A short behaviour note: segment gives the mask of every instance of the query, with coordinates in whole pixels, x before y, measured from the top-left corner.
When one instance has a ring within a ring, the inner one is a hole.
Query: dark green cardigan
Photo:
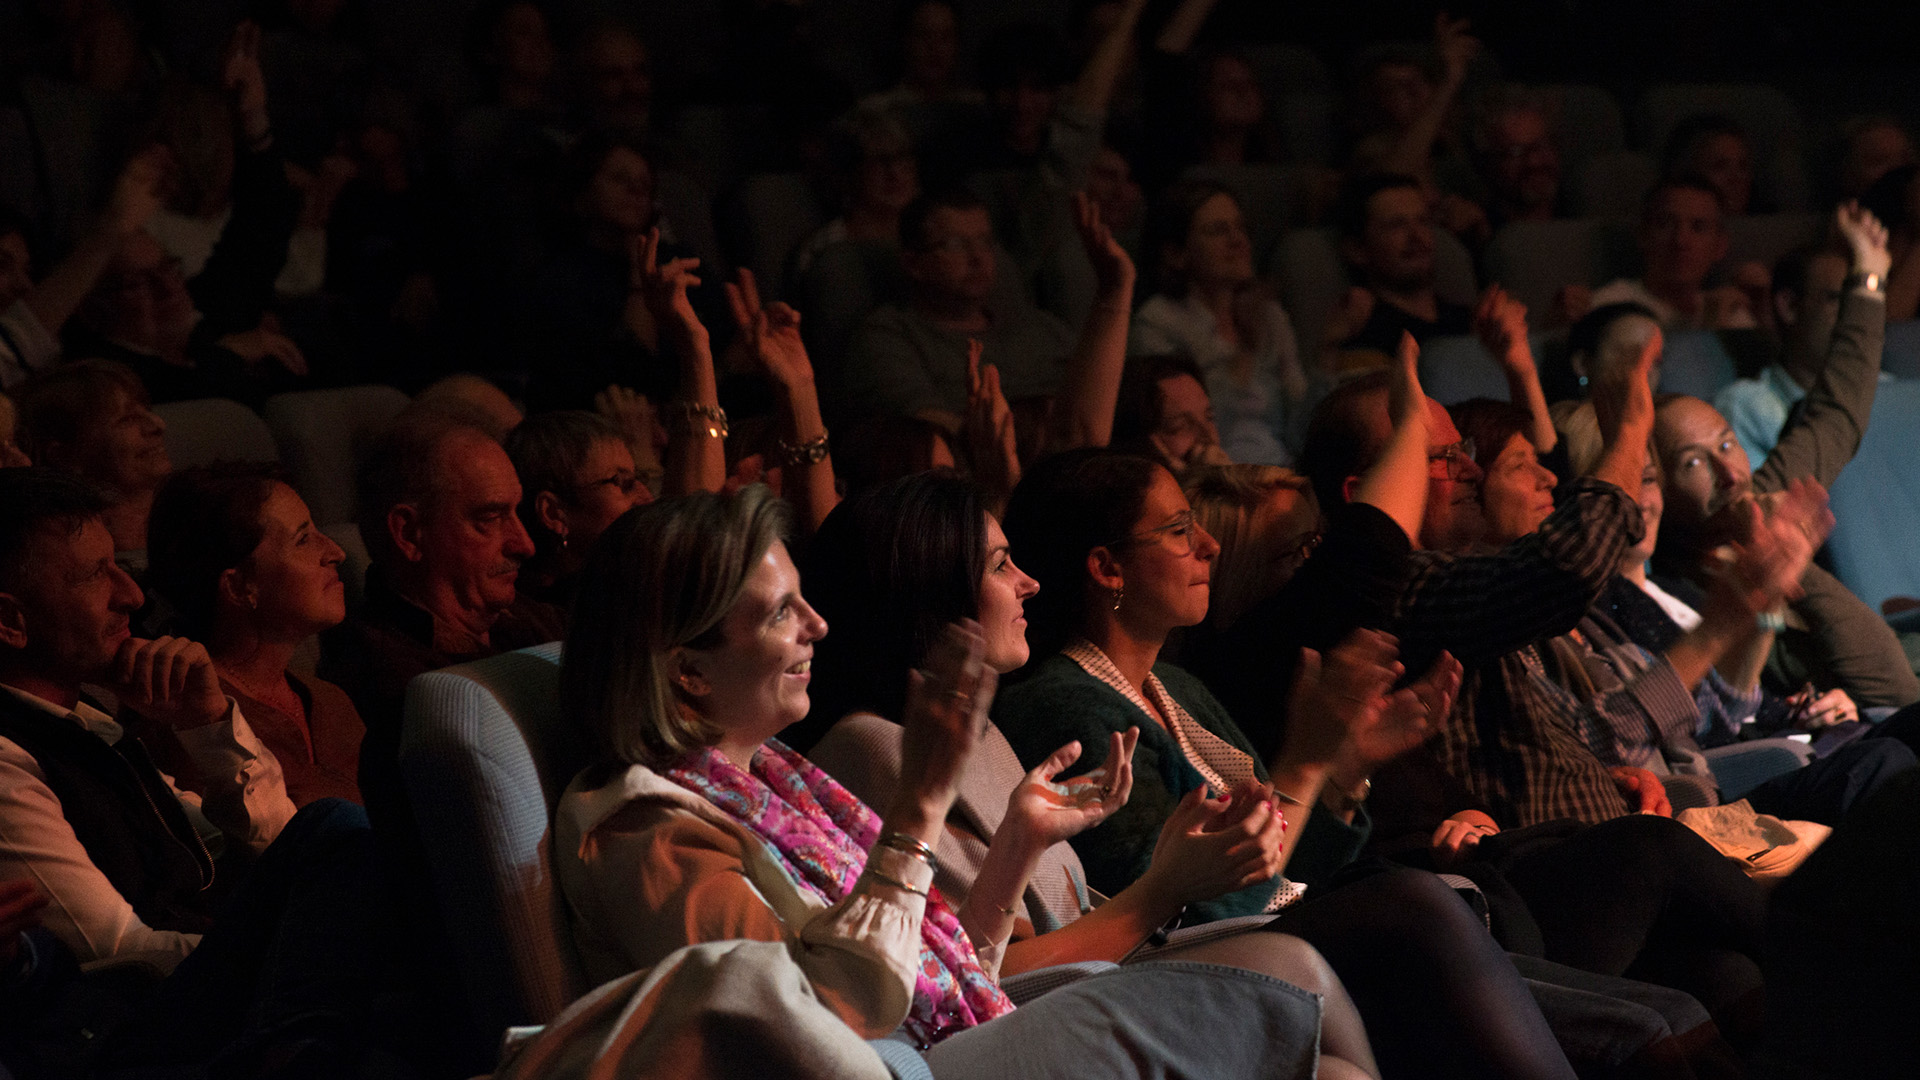
[[[994,719],[1027,769],[1034,767],[1067,742],[1079,739],[1084,754],[1066,776],[1088,771],[1103,763],[1111,734],[1137,725],[1142,731],[1135,751],[1133,789],[1128,804],[1106,821],[1070,840],[1085,866],[1091,886],[1110,896],[1138,879],[1149,866],[1161,828],[1183,796],[1206,782],[1188,762],[1173,737],[1120,693],[1088,673],[1064,654],[1041,661],[1027,678],[1001,691],[993,708]],[[1350,825],[1317,806],[1287,868],[1289,878],[1314,886],[1356,857],[1370,830],[1363,808]],[[1239,727],[1200,681],[1176,666],[1162,662],[1152,668],[1171,696],[1204,727],[1251,756],[1262,781],[1268,773]],[[1187,924],[1261,913],[1279,885],[1276,879],[1188,907]]]

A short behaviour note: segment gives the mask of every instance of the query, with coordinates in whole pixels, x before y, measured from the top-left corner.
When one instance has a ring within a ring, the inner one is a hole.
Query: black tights
[[[1526,902],[1541,932],[1549,960],[1601,974],[1634,977],[1694,994],[1733,1040],[1749,1033],[1761,1000],[1762,979],[1757,963],[1766,898],[1744,872],[1685,826],[1668,818],[1637,814],[1589,827],[1552,846],[1517,857],[1503,868],[1507,878]]]
[[[1439,878],[1421,871],[1395,870],[1375,874],[1318,895],[1279,914],[1266,928],[1299,936],[1318,949],[1345,985],[1364,1021],[1384,1079],[1397,1077],[1570,1078],[1575,1075],[1511,961],[1467,904]]]

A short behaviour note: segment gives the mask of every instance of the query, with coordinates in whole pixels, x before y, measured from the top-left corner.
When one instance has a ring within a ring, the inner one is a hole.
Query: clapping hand
[[[1040,850],[1094,827],[1127,803],[1132,787],[1132,755],[1140,733],[1136,726],[1123,733],[1112,733],[1108,754],[1100,767],[1068,780],[1055,779],[1078,760],[1082,751],[1080,741],[1069,742],[1028,773],[1009,798],[1003,830],[1011,828],[1018,837]]]
[[[234,104],[236,116],[244,136],[251,142],[258,143],[270,134],[270,121],[267,111],[266,85],[259,57],[261,26],[252,20],[244,20],[236,26],[225,47],[222,60],[221,82]]]
[[[1189,790],[1163,825],[1149,867],[1140,880],[1142,885],[1180,904],[1208,900],[1273,878],[1284,868],[1285,817],[1273,808],[1271,787],[1249,783],[1236,788],[1226,798],[1210,799],[1205,788]]]
[[[1847,244],[1852,255],[1854,269],[1865,272],[1884,274],[1892,267],[1888,244],[1888,230],[1873,214],[1854,201],[1849,201],[1836,211],[1835,227]]]
[[[1103,221],[1099,205],[1084,192],[1075,192],[1072,198],[1076,226],[1085,252],[1094,269],[1101,296],[1110,296],[1124,289],[1130,292],[1136,277],[1136,269],[1130,256],[1114,236],[1110,227]]]
[[[967,446],[977,480],[983,489],[1003,498],[1017,485],[1021,475],[1015,419],[1002,390],[998,369],[992,364],[980,362],[984,346],[979,340],[970,338],[967,365],[969,403],[965,426]]]
[[[905,712],[900,797],[911,802],[915,813],[927,821],[942,822],[957,793],[958,783],[987,723],[997,675],[984,662],[985,641],[980,626],[971,619],[949,624],[933,647],[924,670],[911,671]]]
[[[1522,365],[1530,370],[1535,363],[1528,341],[1527,308],[1498,285],[1491,285],[1482,294],[1473,314],[1474,331],[1488,351],[1507,369]]]

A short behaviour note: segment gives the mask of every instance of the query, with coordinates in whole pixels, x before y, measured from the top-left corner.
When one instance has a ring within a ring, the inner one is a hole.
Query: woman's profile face
[[[337,626],[346,616],[345,592],[338,570],[345,557],[341,548],[313,524],[307,505],[289,486],[276,482],[260,510],[262,538],[242,570],[253,587],[254,614],[259,626],[298,639]]]
[[[1172,474],[1158,468],[1145,498],[1143,509],[1127,539],[1109,547],[1120,564],[1124,580],[1121,616],[1151,631],[1166,632],[1178,627],[1197,625],[1205,619],[1209,603],[1213,561],[1219,550],[1218,542],[1194,521],[1192,508]]]
[[[1489,529],[1486,539],[1490,544],[1501,545],[1533,533],[1554,510],[1553,498],[1554,474],[1539,463],[1537,453],[1523,433],[1513,434],[1496,457],[1485,466],[1480,495],[1482,507]]]
[[[739,599],[721,622],[721,643],[710,650],[688,650],[694,684],[706,692],[695,694],[696,708],[710,723],[741,739],[761,742],[806,716],[811,706],[808,692],[813,645],[827,633],[827,624],[800,596],[800,577],[784,543],[776,541],[753,568]]]
[[[633,150],[623,146],[610,151],[594,174],[584,198],[584,208],[589,219],[596,224],[624,234],[637,234],[653,225],[655,213],[653,172],[647,160]]]
[[[1039,584],[1013,563],[1006,537],[998,521],[991,515],[986,515],[986,568],[979,588],[978,615],[985,639],[985,664],[999,673],[1004,674],[1022,667],[1029,659],[1024,602],[1039,590]]]
[[[593,443],[574,477],[567,518],[569,544],[582,555],[612,523],[633,506],[651,502],[651,493],[638,481],[632,454],[625,442],[618,439],[602,439]]]
[[[1188,277],[1196,285],[1204,287],[1239,286],[1254,279],[1252,247],[1239,204],[1228,194],[1220,193],[1212,196],[1197,209],[1190,224],[1183,256]]]

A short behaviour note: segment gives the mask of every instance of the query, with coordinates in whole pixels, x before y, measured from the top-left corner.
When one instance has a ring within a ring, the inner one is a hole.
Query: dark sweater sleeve
[[[1285,705],[1302,647],[1325,651],[1357,628],[1384,628],[1392,624],[1394,608],[1407,586],[1411,572],[1411,543],[1391,517],[1369,504],[1348,504],[1333,513],[1322,543],[1281,590],[1246,613],[1218,637],[1218,646],[1210,657],[1196,658],[1206,684],[1250,741],[1260,761],[1270,760],[1282,746],[1286,726]]]
[[[224,335],[254,328],[273,301],[275,282],[288,256],[288,244],[299,214],[300,201],[286,178],[283,160],[272,146],[260,151],[241,151],[235,160],[232,213],[202,271],[187,286],[203,318],[195,336],[211,342]]]

